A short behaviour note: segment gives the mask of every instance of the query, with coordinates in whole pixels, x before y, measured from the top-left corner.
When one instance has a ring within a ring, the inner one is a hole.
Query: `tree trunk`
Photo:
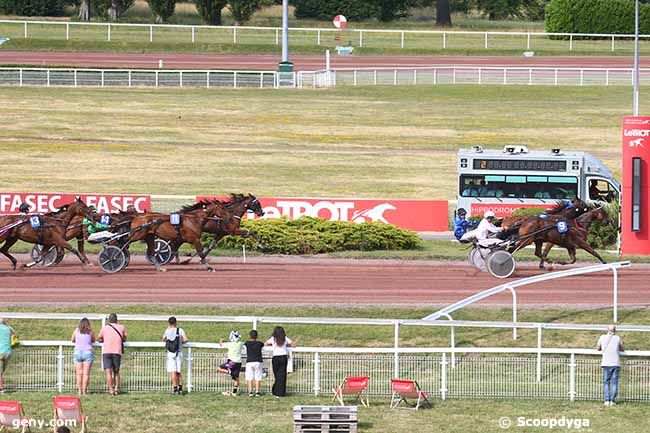
[[[450,0],[436,0],[436,24],[439,26],[452,26],[451,16],[450,5]]]
[[[83,21],[89,21],[90,19],[90,0],[81,0],[78,18]]]
[[[120,7],[119,2],[118,0],[112,0],[110,8],[108,10],[108,15],[111,20],[115,20],[120,17],[119,16],[120,14],[119,5]]]

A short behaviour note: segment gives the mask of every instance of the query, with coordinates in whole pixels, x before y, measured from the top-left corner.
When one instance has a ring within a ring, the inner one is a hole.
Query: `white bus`
[[[486,210],[491,210],[499,217],[510,216],[516,209],[524,207],[534,207],[547,208],[553,206],[557,200],[570,199],[576,196],[588,202],[605,201],[618,201],[621,189],[619,182],[614,179],[611,173],[597,158],[586,152],[566,152],[559,149],[553,149],[549,151],[530,151],[524,145],[507,145],[501,150],[488,150],[476,145],[471,149],[459,149],[457,162],[458,178],[457,207],[466,209],[468,216],[482,215]]]

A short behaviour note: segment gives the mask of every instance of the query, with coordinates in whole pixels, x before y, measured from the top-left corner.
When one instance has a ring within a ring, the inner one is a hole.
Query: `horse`
[[[536,247],[535,254],[540,259],[539,268],[544,270],[544,263],[546,262],[553,266],[553,262],[547,259],[548,253],[554,244],[555,245],[566,248],[571,260],[570,262],[557,262],[561,265],[573,264],[576,260],[576,249],[580,248],[588,252],[602,262],[600,263],[606,263],[604,259],[592,248],[587,241],[590,226],[593,221],[598,221],[606,224],[610,223],[610,218],[606,211],[601,207],[592,209],[572,220],[568,221],[568,229],[566,233],[560,233],[557,227],[558,220],[535,218],[529,219],[523,223],[519,229],[519,234],[521,238],[530,237],[521,242],[529,243],[534,242]],[[543,253],[542,252],[542,244],[547,243]]]
[[[583,214],[589,210],[589,206],[582,200],[576,197],[571,200],[572,205],[570,208],[568,202],[564,200],[558,200],[553,208],[543,211],[543,214],[550,215],[554,218],[574,219],[578,216]],[[513,216],[506,218],[502,221],[501,226],[504,230],[504,232],[509,232],[519,228],[523,222],[529,218],[536,218],[529,216]]]
[[[72,251],[79,259],[84,267],[88,263],[88,259],[81,255],[78,250],[72,247],[66,240],[66,231],[74,217],[82,217],[90,215],[92,211],[81,199],[77,199],[71,203],[62,207],[56,216],[50,215],[12,215],[15,227],[3,234],[0,240],[5,242],[0,251],[4,255],[12,262],[12,270],[16,269],[17,260],[9,253],[9,249],[19,240],[43,245],[43,250],[47,251],[52,246],[56,246],[57,256],[62,256],[65,250]],[[39,224],[41,228],[34,228],[31,221]],[[24,267],[30,267],[39,262],[22,265]]]
[[[179,225],[172,224],[170,215],[151,213],[135,215],[131,221],[130,228],[132,233],[128,241],[137,241],[141,240],[147,242],[147,253],[151,258],[157,271],[161,271],[160,264],[155,256],[155,241],[156,237],[182,245],[184,243],[192,244],[201,258],[201,262],[209,272],[215,270],[207,263],[201,240],[202,227],[208,217],[212,217],[220,207],[218,203],[211,201],[201,201],[201,202],[183,207]]]
[[[203,232],[211,234],[213,237],[207,249],[206,254],[210,253],[221,239],[226,236],[231,235],[247,237],[253,237],[260,241],[256,234],[249,230],[242,230],[240,226],[243,215],[249,211],[253,212],[256,216],[260,217],[264,216],[264,212],[258,199],[253,195],[249,193],[248,195],[232,193],[230,202],[222,202],[224,209],[223,211],[217,211],[216,215],[207,219],[202,228]],[[172,247],[178,265],[179,260],[178,253],[178,246],[174,244]],[[189,264],[195,254],[186,259],[182,264]]]

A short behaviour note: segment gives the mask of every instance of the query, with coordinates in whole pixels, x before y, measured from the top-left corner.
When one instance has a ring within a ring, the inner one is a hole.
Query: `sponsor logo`
[[[628,142],[628,146],[631,147],[644,147],[644,138],[637,138],[639,139],[632,140]]]
[[[146,195],[129,195],[73,194],[29,193],[0,193],[0,214],[11,214],[18,213],[20,204],[25,203],[30,206],[30,212],[39,213],[46,213],[54,211],[62,206],[71,202],[78,196],[89,206],[96,206],[98,213],[108,213],[126,209],[128,206],[132,205],[140,212],[151,210],[151,203],[150,196]]]
[[[646,137],[650,136],[650,130],[648,129],[624,129],[624,136],[627,137]]]
[[[479,204],[471,204],[471,216],[482,216],[485,212],[490,211],[494,212],[495,216],[500,218],[504,217],[508,217],[512,215],[512,213],[518,209],[528,207],[537,207],[541,210],[546,209],[553,206],[546,204],[531,204],[529,203],[521,204],[486,203]]]
[[[352,217],[352,221],[360,223],[369,221],[373,222],[377,221],[385,223],[390,223],[384,217],[384,213],[388,210],[396,210],[396,207],[389,203],[384,203],[374,207],[370,209],[355,212]]]

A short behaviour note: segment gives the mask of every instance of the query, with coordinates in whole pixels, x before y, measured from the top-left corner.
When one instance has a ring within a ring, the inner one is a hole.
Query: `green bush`
[[[545,28],[547,32],[560,33],[589,33],[612,34],[634,34],[634,0],[552,0],[546,8],[545,19]],[[650,30],[650,5],[640,3],[639,8],[640,34],[648,34]]]
[[[392,225],[378,222],[362,223],[327,221],[318,218],[302,217],[296,220],[290,221],[284,218],[248,220],[242,221],[242,227],[255,232],[262,242],[261,246],[255,239],[232,236],[228,236],[221,240],[219,245],[226,248],[240,248],[245,244],[249,249],[262,251],[274,254],[316,254],[352,250],[370,251],[375,250],[405,250],[421,248],[421,241],[416,233],[396,227]]]
[[[0,0],[0,13],[12,15],[27,16],[62,16],[64,13],[65,0]]]
[[[327,1],[319,0],[292,0],[291,3],[295,6],[295,10],[294,14],[296,18],[311,18],[321,20],[332,20],[335,15],[342,14],[350,21],[358,21],[367,19],[373,15],[374,9],[372,4],[365,0],[331,0]]]
[[[176,4],[176,0],[146,0],[150,8],[155,17],[157,23],[166,23],[170,17],[174,14]]]
[[[232,16],[235,20],[237,24],[241,25],[245,23],[250,20],[251,16],[260,8],[260,0],[229,0],[229,7]]]

